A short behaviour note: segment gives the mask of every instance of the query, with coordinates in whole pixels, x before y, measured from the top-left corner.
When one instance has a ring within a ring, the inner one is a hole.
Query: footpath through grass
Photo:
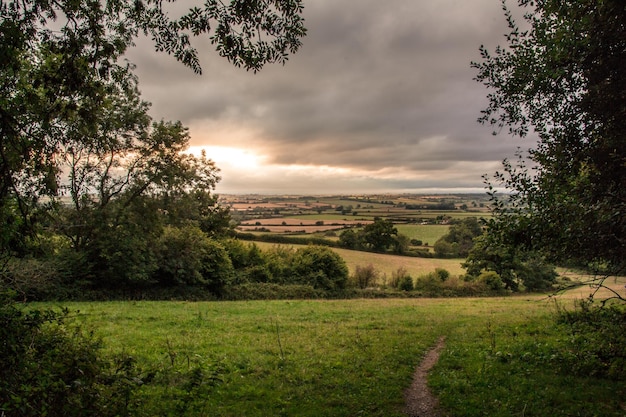
[[[429,347],[442,335],[447,337],[446,347],[431,377],[431,384],[446,409],[454,416],[616,416],[624,414],[626,388],[624,382],[572,375],[552,355],[569,337],[553,318],[554,304],[539,297],[525,297],[458,299],[404,299],[382,300],[217,302],[130,302],[70,303],[68,308],[79,311],[78,320],[102,335],[107,351],[131,354],[143,370],[144,386],[139,390],[138,416],[402,416],[403,392],[410,384],[412,373]],[[570,308],[571,299],[564,302]]]

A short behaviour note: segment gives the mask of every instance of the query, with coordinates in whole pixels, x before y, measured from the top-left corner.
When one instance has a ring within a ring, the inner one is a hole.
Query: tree
[[[481,47],[482,61],[471,65],[479,71],[476,79],[490,89],[488,106],[479,120],[498,129],[507,128],[511,134],[519,136],[537,135],[539,143],[526,154],[520,152],[516,161],[505,161],[503,171],[486,180],[492,200],[494,219],[488,229],[498,243],[530,251],[539,251],[553,261],[583,266],[604,265],[610,273],[623,273],[626,266],[626,132],[626,40],[626,3],[620,0],[535,1],[519,0],[520,7],[526,11],[524,28],[516,22],[511,11],[503,4],[510,31],[506,38],[509,47],[498,47],[493,54]],[[503,188],[509,192],[500,196],[497,188]]]
[[[404,254],[408,252],[410,244],[411,239],[407,236],[403,234],[397,234],[397,235],[394,240],[394,252],[400,254]]]
[[[398,233],[392,222],[389,220],[379,218],[375,218],[373,223],[366,225],[363,230],[363,234],[362,238],[365,245],[375,251],[381,252],[385,251],[396,242],[395,237]]]
[[[360,238],[359,234],[352,229],[347,229],[342,232],[339,237],[339,246],[349,249],[357,249],[361,246]]]
[[[120,59],[139,34],[151,35],[157,50],[167,52],[196,72],[201,72],[196,51],[189,41],[192,36],[207,35],[219,54],[237,65],[256,72],[269,62],[285,62],[288,52],[296,52],[305,33],[301,16],[302,5],[300,0],[284,0],[232,1],[229,5],[217,0],[208,0],[200,7],[193,7],[176,20],[168,15],[169,3],[151,0],[128,2],[122,0],[94,1],[50,1],[28,0],[18,2],[0,1],[0,137],[0,221],[7,226],[0,235],[3,253],[9,250],[19,250],[30,236],[34,236],[41,197],[58,196],[61,172],[59,161],[66,150],[74,150],[74,157],[86,149],[115,149],[128,135],[141,136],[150,123],[146,113],[148,106],[139,99],[131,66]],[[107,123],[99,122],[104,114]]]
[[[112,138],[99,144],[76,142],[64,149],[59,166],[68,173],[67,185],[60,186],[70,197],[71,205],[58,204],[56,210],[48,214],[53,217],[51,231],[68,239],[72,250],[83,255],[81,262],[86,261],[91,267],[83,268],[82,275],[89,274],[98,285],[143,284],[154,282],[150,275],[158,268],[155,248],[165,225],[180,227],[193,226],[212,236],[221,235],[228,226],[227,210],[218,208],[216,198],[211,194],[219,178],[214,163],[203,154],[199,157],[184,153],[189,141],[187,129],[179,122],[173,123],[160,121],[136,134],[125,132],[123,141]],[[99,124],[115,123],[110,115],[102,115]]]
[[[479,236],[484,232],[476,217],[468,217],[450,226],[448,233],[440,238],[434,245],[434,249],[437,254],[443,256],[454,256],[463,257],[467,256],[474,243],[473,239]]]
[[[486,233],[475,239],[475,243],[462,266],[467,270],[468,278],[482,280],[484,272],[494,272],[508,290],[517,291],[524,289],[528,291],[539,291],[551,288],[555,281],[557,276],[554,266],[548,263],[540,254],[510,245],[503,245],[498,236],[491,233]]]

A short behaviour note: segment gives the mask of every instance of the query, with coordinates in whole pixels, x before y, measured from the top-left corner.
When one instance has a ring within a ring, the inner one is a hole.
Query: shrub
[[[441,281],[443,282],[447,280],[450,276],[450,272],[443,268],[436,268],[434,273],[437,278]]]
[[[327,247],[315,246],[307,246],[309,247],[299,249],[295,252],[293,260],[293,269],[295,276],[299,279],[300,283],[311,285],[316,289],[331,290],[345,289],[348,279],[349,272],[345,261],[335,252]]]
[[[527,291],[541,291],[550,289],[555,282],[558,275],[553,265],[546,263],[544,259],[537,255],[531,254],[522,264],[516,274],[523,284]]]
[[[400,279],[398,283],[398,289],[402,290],[403,291],[413,291],[414,289],[414,283],[412,277],[409,275],[405,275],[400,278]]]
[[[159,262],[159,268],[157,275],[159,281],[166,284],[187,285],[204,285],[217,293],[232,280],[233,272],[232,264],[224,247],[218,242],[211,239],[197,227],[192,226],[179,227],[167,227],[159,241],[159,247],[157,251]]]
[[[494,271],[484,271],[478,276],[477,281],[483,283],[491,290],[495,290],[496,291],[504,289],[505,285],[499,274]]]
[[[392,274],[391,279],[389,283],[390,287],[394,288],[399,289],[400,282],[407,276],[409,276],[408,271],[403,267],[399,267],[398,269],[392,272]]]
[[[241,273],[243,282],[253,282],[258,283],[273,282],[273,276],[267,265],[255,265],[245,268]]]
[[[431,272],[420,276],[416,279],[415,285],[415,289],[423,292],[427,295],[441,295],[442,284],[443,282],[435,272]]]
[[[24,300],[34,300],[43,299],[55,294],[58,290],[59,282],[59,275],[55,264],[51,261],[32,258],[11,258],[6,263],[6,269],[0,275],[0,291],[10,289],[16,292]]]
[[[68,311],[58,312],[36,310],[25,312],[17,308],[6,294],[0,294],[0,339],[2,348],[0,352],[0,366],[2,373],[0,380],[0,415],[39,416],[115,416],[128,415],[134,404],[134,392],[141,382],[132,358],[124,357],[114,361],[105,359],[101,353],[101,342],[92,336],[83,332],[79,327],[68,325]]]
[[[567,327],[570,334],[569,344],[559,355],[564,358],[564,371],[587,376],[605,377],[617,380],[626,380],[626,339],[626,311],[613,306],[604,308],[593,307],[589,302],[581,302],[577,310],[572,312],[561,311],[559,315],[559,322]]]
[[[223,298],[234,301],[239,300],[265,300],[288,299],[309,299],[322,298],[324,294],[321,290],[317,290],[309,285],[285,285],[270,283],[249,283],[230,287],[224,291]]]
[[[364,267],[359,265],[356,266],[355,271],[351,279],[353,286],[358,288],[363,289],[373,286],[376,282],[378,278],[379,273],[372,264],[370,264]]]
[[[293,259],[295,255],[295,251],[290,247],[277,245],[264,252],[264,256],[267,267],[272,277],[272,282],[277,283],[295,283],[296,280],[293,273]]]

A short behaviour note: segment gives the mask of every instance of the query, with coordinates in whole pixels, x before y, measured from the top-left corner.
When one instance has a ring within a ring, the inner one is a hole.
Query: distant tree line
[[[442,203],[424,204],[407,204],[403,207],[408,210],[439,210],[444,211],[456,210],[456,205],[452,202],[440,202]]]

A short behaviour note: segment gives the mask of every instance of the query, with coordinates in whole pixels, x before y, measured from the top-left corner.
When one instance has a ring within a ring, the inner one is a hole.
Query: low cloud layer
[[[196,43],[202,54],[203,76],[196,75],[169,56],[153,52],[149,41],[143,39],[128,57],[136,65],[144,98],[153,103],[152,114],[157,119],[180,120],[190,127],[193,146],[211,146],[209,154],[223,171],[218,191],[224,193],[281,193],[285,194],[448,191],[482,191],[482,174],[495,172],[502,159],[512,155],[516,146],[529,146],[505,135],[493,136],[489,127],[480,125],[475,121],[486,104],[487,90],[472,79],[476,72],[470,68],[470,61],[480,59],[478,48],[482,43],[492,48],[504,41],[506,26],[499,0],[454,1],[370,0],[349,1],[305,0],[305,17],[308,34],[300,51],[284,66],[267,66],[257,75],[233,67],[211,50],[211,46]],[[239,158],[233,148],[246,153],[251,159]]]

